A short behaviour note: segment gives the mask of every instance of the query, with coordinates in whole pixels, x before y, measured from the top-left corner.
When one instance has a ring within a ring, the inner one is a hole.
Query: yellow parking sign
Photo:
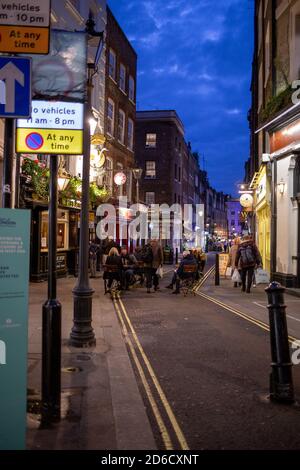
[[[16,138],[16,152],[21,153],[56,154],[83,155],[83,130],[44,129],[18,128]]]

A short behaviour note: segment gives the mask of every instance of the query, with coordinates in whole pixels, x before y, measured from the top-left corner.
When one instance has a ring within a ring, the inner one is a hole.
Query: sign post
[[[25,450],[26,418],[27,382],[27,349],[28,327],[28,298],[29,276],[30,211],[24,210],[0,209],[0,337],[0,380],[1,386],[0,409],[0,450]]]
[[[0,57],[0,117],[6,118],[5,125],[4,148],[3,177],[3,190],[2,207],[11,208],[12,171],[12,166],[14,150],[13,144],[14,134],[14,118],[19,117],[29,117],[31,110],[31,60],[26,58],[4,57]]]

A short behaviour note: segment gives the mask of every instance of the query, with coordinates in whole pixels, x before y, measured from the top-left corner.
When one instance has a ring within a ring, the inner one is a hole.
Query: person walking
[[[89,248],[89,252],[90,272],[90,276],[91,278],[95,278],[96,277],[97,265],[97,259],[99,248],[99,246],[96,239],[94,239],[90,244]]]
[[[240,238],[235,238],[233,241],[233,243],[229,251],[229,257],[227,267],[230,267],[232,270],[231,274],[232,276],[234,269],[235,271],[235,266],[236,258],[240,243]],[[234,287],[237,288],[238,286],[238,282],[234,282]],[[239,270],[239,271],[241,275],[240,268]]]
[[[157,270],[163,263],[163,251],[161,246],[158,240],[152,240],[144,246],[142,251],[141,258],[144,263],[144,268],[145,272],[146,280],[147,293],[151,293],[152,284],[154,286],[154,290],[157,291],[159,288],[159,279],[157,275]]]
[[[242,292],[250,293],[253,279],[254,271],[256,267],[262,266],[262,259],[258,249],[253,240],[251,236],[245,236],[242,240],[238,249],[235,261],[235,267],[237,270],[240,262],[241,273],[242,287]]]

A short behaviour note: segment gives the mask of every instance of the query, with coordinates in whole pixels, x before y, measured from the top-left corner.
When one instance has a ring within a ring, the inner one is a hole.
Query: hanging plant
[[[37,160],[32,160],[28,158],[25,158],[22,165],[22,174],[28,176],[28,182],[32,187],[32,198],[36,200],[48,201],[49,197],[49,188],[50,172],[46,165],[42,163]]]
[[[273,96],[268,102],[265,107],[260,114],[259,119],[260,123],[267,121],[276,115],[280,111],[289,106],[292,102],[291,98],[294,91],[290,85],[287,88],[276,96]]]
[[[93,205],[99,204],[105,202],[109,199],[110,195],[110,191],[105,187],[103,186],[99,186],[94,182],[90,184],[90,203]]]

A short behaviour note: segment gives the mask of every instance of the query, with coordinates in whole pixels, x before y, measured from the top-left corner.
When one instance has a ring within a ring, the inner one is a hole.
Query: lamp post
[[[140,168],[136,168],[132,170],[134,178],[135,178],[136,182],[136,203],[139,204],[139,182],[142,176],[143,170]]]
[[[84,111],[84,149],[82,179],[82,199],[80,225],[79,271],[77,283],[73,290],[74,306],[74,310],[73,325],[70,336],[70,345],[76,347],[89,347],[95,345],[96,341],[92,325],[92,298],[94,291],[91,287],[89,281],[88,263],[89,257],[89,198],[90,176],[90,121],[92,117],[91,113],[93,81],[93,77],[97,71],[97,67],[101,54],[103,42],[103,32],[96,32],[94,28],[95,24],[91,13],[86,23],[86,31],[88,38],[88,46],[92,47],[93,56],[88,63],[87,90]]]

